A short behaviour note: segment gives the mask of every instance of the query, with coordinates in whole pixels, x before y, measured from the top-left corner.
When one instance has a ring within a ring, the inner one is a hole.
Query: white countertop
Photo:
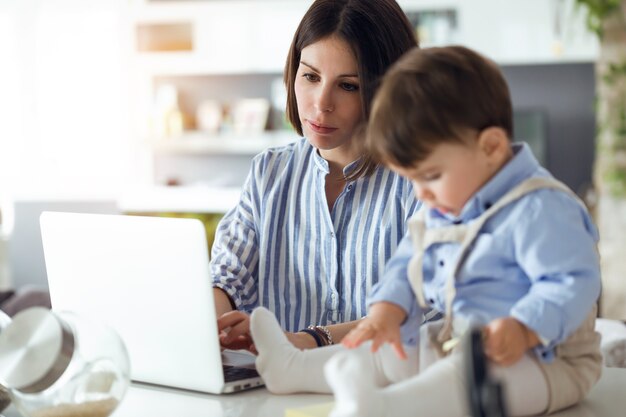
[[[148,386],[133,385],[113,417],[135,417],[143,415],[153,417],[244,417],[282,417],[285,413],[285,409],[330,402],[334,399],[330,395],[305,394],[287,395],[271,395],[264,387],[234,394],[216,395],[205,394]]]
[[[331,395],[303,394],[289,395],[272,395],[264,388],[228,395],[214,395],[186,392],[157,387],[134,385],[129,391],[126,398],[115,413],[113,417],[136,417],[142,415],[148,415],[152,417],[256,417],[283,417],[286,409],[330,402],[334,399]],[[624,415],[626,408],[626,369],[604,368],[602,377],[586,399],[579,405],[552,415],[556,417],[611,417]]]
[[[133,385],[114,417],[135,417],[141,415],[149,415],[153,417],[169,417],[173,416],[192,417],[283,417],[286,409],[329,402],[333,399],[331,395],[302,394],[292,395],[273,395],[263,388],[240,393],[220,396],[186,392],[157,387]],[[552,415],[560,417],[610,417],[623,415],[626,408],[626,369],[605,368],[601,379],[591,392],[586,400],[577,406]]]
[[[166,417],[282,417],[287,409],[331,402],[334,398],[330,395],[309,394],[277,395],[270,394],[265,388],[261,388],[229,395],[212,395],[139,384],[133,384],[118,409],[114,412],[113,417],[135,417],[139,416]],[[614,368],[604,368],[602,377],[586,399],[579,405],[552,415],[556,417],[607,417],[622,416],[626,407],[626,369]],[[17,417],[20,415],[11,406],[4,415],[8,417]]]

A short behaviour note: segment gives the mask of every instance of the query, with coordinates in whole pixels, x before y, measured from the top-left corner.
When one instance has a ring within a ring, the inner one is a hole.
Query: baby
[[[598,334],[594,330],[596,303],[600,290],[599,260],[596,249],[597,232],[581,200],[540,166],[527,145],[512,143],[512,107],[507,85],[497,65],[463,46],[411,50],[385,76],[374,103],[369,123],[367,144],[379,161],[413,182],[416,195],[427,207],[409,221],[409,233],[388,263],[385,276],[370,294],[368,315],[342,341],[343,346],[354,349],[367,341],[369,349],[345,350],[329,347],[327,356],[317,353],[318,368],[325,364],[326,380],[337,401],[332,417],[413,416],[421,410],[428,416],[461,416],[469,414],[460,348],[455,341],[470,328],[481,327],[491,373],[504,384],[506,402],[511,416],[535,415],[562,409],[580,401],[598,379],[602,368]],[[274,325],[262,309],[252,319],[261,372],[276,380],[278,368],[286,380],[299,372],[305,357],[311,367],[313,358],[305,352],[291,353],[293,359],[288,367],[268,359],[281,344],[269,341],[263,332]],[[380,375],[394,358],[377,352],[381,346],[390,346],[411,371],[382,381]],[[425,312],[432,309],[444,312],[444,320],[424,325],[417,355],[414,339]],[[303,382],[298,389],[309,390]]]

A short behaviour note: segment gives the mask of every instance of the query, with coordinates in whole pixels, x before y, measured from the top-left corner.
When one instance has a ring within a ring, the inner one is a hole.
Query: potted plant
[[[577,4],[586,10],[588,28],[597,34],[600,43],[599,54],[596,64],[596,156],[594,166],[594,183],[597,194],[596,219],[600,233],[600,250],[603,280],[602,316],[626,320],[626,241],[626,0],[575,0]]]

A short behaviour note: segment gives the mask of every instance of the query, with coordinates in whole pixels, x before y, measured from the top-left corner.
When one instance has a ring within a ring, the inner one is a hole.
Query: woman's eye
[[[319,78],[317,75],[310,73],[304,73],[303,76],[306,80],[310,82],[314,82],[319,80]]]
[[[345,83],[341,83],[341,88],[347,91],[358,91],[360,86],[350,83],[343,82]]]

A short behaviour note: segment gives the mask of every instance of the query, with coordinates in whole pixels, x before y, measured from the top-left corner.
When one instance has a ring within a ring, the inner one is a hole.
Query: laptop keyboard
[[[259,377],[258,372],[254,369],[240,367],[236,367],[227,365],[223,365],[223,369],[225,382],[231,382],[246,379],[252,378]]]

